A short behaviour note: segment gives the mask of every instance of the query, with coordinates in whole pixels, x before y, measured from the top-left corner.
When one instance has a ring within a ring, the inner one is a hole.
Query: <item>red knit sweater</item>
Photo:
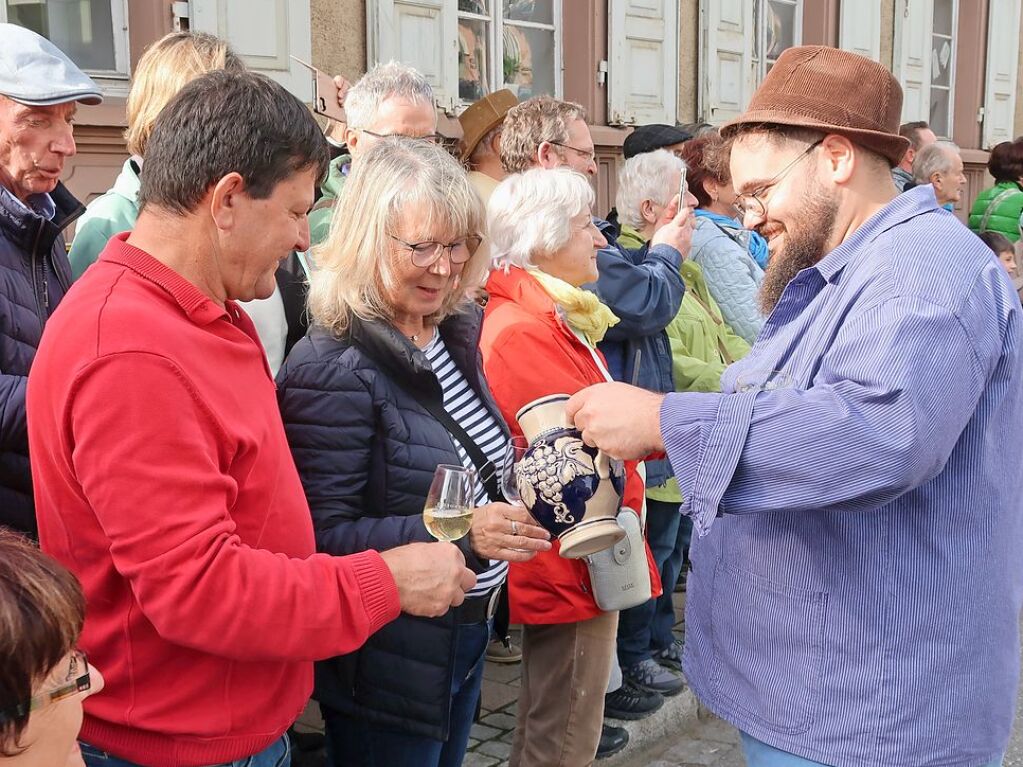
[[[123,758],[155,767],[185,767],[221,763],[257,753],[281,735],[299,714],[312,688],[312,661],[354,651],[373,632],[400,613],[396,585],[376,551],[341,558],[315,554],[311,518],[277,410],[274,385],[252,323],[231,301],[225,308],[119,235],[68,294],[46,327],[28,388],[31,457],[42,547],[80,577],[88,601],[81,646],[106,677],[106,689],[88,700],[81,739]]]

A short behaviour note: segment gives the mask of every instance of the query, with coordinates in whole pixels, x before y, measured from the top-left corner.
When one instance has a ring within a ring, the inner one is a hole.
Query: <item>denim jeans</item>
[[[829,767],[822,763],[806,759],[770,746],[743,732],[741,733],[743,749],[746,761],[747,767]],[[983,767],[1001,767],[1004,759],[1000,758],[989,763]]]
[[[227,763],[221,763],[210,767],[290,767],[291,763],[290,742],[286,733],[264,750],[257,754]],[[144,767],[144,765],[122,759],[82,742],[80,745],[83,759],[87,767]]]
[[[647,539],[661,578],[663,592],[661,596],[620,613],[617,641],[619,661],[624,668],[649,658],[670,646],[673,640],[672,630],[675,620],[672,595],[680,573],[692,530],[690,519],[679,514],[679,504],[661,502],[647,499]]]
[[[443,741],[400,730],[377,725],[341,713],[321,703],[321,710],[325,724],[328,764],[334,767],[459,767],[462,763],[481,692],[485,653],[490,634],[490,622],[459,626],[451,693],[449,739]]]

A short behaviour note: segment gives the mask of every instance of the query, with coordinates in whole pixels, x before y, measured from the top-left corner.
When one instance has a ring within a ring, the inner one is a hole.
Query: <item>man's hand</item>
[[[343,122],[332,120],[328,120],[327,128],[325,135],[333,141],[340,145],[345,143],[345,136],[347,124]],[[351,83],[342,75],[338,75],[333,78],[335,86],[337,87],[337,101],[339,106],[343,108],[347,94],[351,87]]]
[[[434,543],[415,543],[380,552],[396,582],[402,611],[414,615],[426,617],[438,617],[464,601],[465,593],[476,584],[476,575],[466,567],[464,557],[459,549],[451,543],[438,542]]]
[[[482,558],[497,559],[512,562],[523,562],[532,559],[538,551],[548,551],[552,547],[549,542],[550,534],[538,524],[524,508],[503,503],[492,503],[475,509],[472,526],[469,533],[471,546],[474,552]]]
[[[695,220],[690,203],[696,204],[695,198],[687,191],[686,196],[686,205],[680,207],[680,201],[677,195],[664,209],[659,224],[651,242],[651,246],[666,244],[678,250],[684,259],[688,256],[690,249]]]
[[[581,432],[585,443],[599,448],[613,458],[627,460],[637,460],[664,450],[660,427],[660,409],[665,396],[620,383],[606,383],[588,387],[573,395],[566,406],[567,417]]]

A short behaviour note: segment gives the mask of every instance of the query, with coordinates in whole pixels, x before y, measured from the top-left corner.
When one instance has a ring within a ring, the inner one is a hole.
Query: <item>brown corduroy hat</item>
[[[800,46],[785,50],[754,94],[746,111],[738,118],[724,125],[719,132],[726,138],[735,133],[739,126],[764,123],[815,129],[844,136],[852,141],[885,157],[893,167],[898,164],[910,145],[909,140],[898,135],[903,99],[902,88],[891,72],[877,62],[850,52],[825,46]]]
[[[508,89],[500,89],[471,104],[458,118],[464,134],[459,146],[460,159],[465,162],[488,132],[501,123],[510,109],[518,104],[517,96]]]

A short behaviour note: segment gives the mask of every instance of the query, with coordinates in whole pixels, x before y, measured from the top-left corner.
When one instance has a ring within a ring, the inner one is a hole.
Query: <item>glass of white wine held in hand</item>
[[[475,477],[473,471],[462,466],[438,465],[427,496],[423,514],[424,521],[427,531],[438,541],[454,541],[464,537],[469,531],[473,522]]]

